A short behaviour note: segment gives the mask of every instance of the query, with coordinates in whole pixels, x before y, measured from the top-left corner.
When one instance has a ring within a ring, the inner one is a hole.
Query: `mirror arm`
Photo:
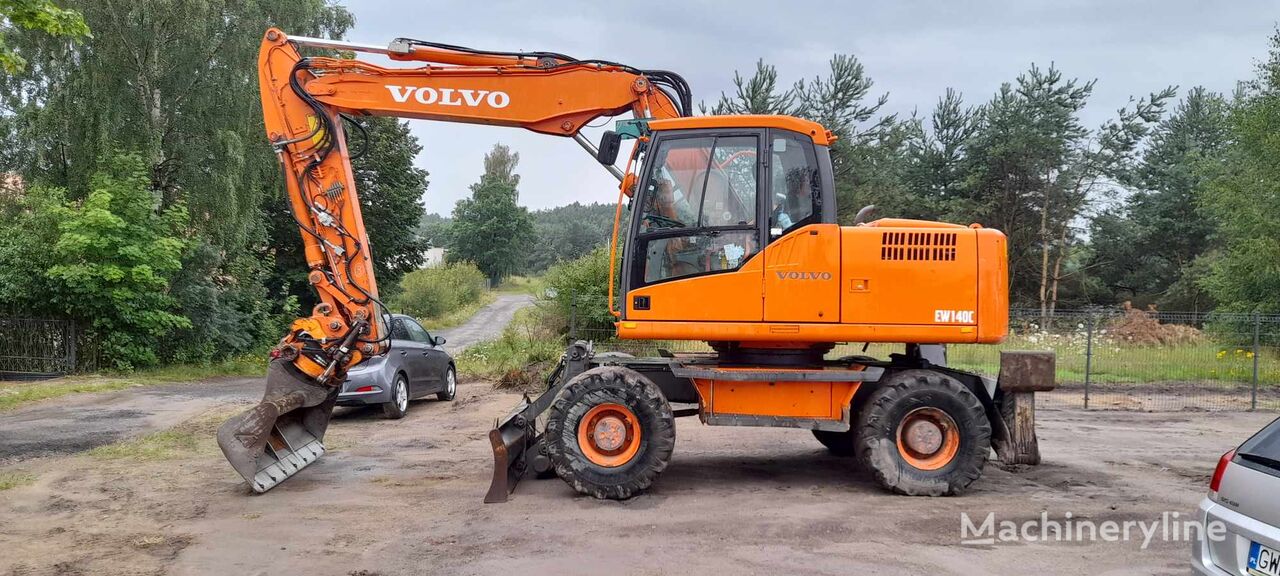
[[[594,144],[579,132],[574,134],[573,138],[584,150],[590,154],[594,160],[598,157],[599,150]],[[616,178],[621,182],[624,177],[623,172],[614,165],[604,165],[605,168]]]

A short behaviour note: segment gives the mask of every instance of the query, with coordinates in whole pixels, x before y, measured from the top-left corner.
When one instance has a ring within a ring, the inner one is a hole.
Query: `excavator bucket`
[[[325,387],[314,382],[283,360],[273,360],[269,366],[264,397],[258,405],[224,422],[217,431],[217,441],[228,462],[249,484],[255,492],[263,493],[300,471],[326,453],[322,441],[331,416],[339,389]]]

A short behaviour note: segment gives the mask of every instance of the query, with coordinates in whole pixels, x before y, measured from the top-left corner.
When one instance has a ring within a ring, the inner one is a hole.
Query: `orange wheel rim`
[[[929,471],[941,469],[953,461],[958,453],[960,444],[959,431],[953,419],[942,410],[931,407],[922,407],[911,411],[901,421],[897,429],[896,440],[899,454],[908,464],[917,469]]]
[[[577,435],[580,449],[590,462],[603,467],[617,467],[628,463],[638,452],[641,439],[641,427],[638,419],[630,409],[622,405],[614,403],[604,403],[591,408],[579,422]]]

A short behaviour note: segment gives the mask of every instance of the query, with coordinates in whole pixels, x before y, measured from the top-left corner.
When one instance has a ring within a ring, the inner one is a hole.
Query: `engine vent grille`
[[[881,259],[895,261],[956,261],[957,249],[957,234],[953,232],[884,232],[882,238]]]

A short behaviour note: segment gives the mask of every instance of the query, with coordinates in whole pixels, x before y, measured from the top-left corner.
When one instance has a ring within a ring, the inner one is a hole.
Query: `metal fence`
[[[20,318],[0,318],[0,380],[15,380],[48,378],[75,372],[92,371],[97,369],[97,346],[90,333],[79,329],[75,322],[67,320]]]
[[[1057,390],[1039,394],[1040,406],[1151,411],[1192,410],[1280,410],[1280,315],[1165,312],[1112,308],[1059,311],[1043,314],[1037,309],[1011,309],[1010,314],[1010,336],[999,345],[949,345],[947,362],[952,366],[994,376],[998,371],[1000,350],[1053,350],[1057,357]],[[711,351],[704,342],[617,340],[612,328],[586,325],[575,313],[570,315],[569,338],[596,340],[601,348],[641,355],[657,355],[661,349],[673,352]],[[838,345],[827,357],[866,355],[882,358],[902,350],[902,345],[853,343]]]

